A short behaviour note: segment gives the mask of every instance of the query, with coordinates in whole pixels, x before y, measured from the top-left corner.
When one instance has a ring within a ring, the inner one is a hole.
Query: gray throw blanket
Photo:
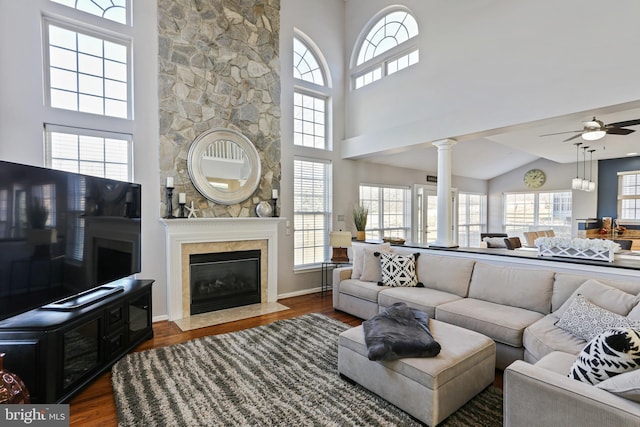
[[[404,303],[396,303],[386,309],[382,312],[363,323],[364,334],[370,360],[394,360],[407,357],[433,357],[439,354],[441,348],[439,343],[434,340],[428,326],[429,316],[424,312],[410,308]]]

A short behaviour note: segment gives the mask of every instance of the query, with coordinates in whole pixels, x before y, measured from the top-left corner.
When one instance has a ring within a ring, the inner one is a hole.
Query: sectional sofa
[[[610,408],[618,416],[610,419],[640,426],[640,403],[623,398],[581,382],[567,378],[568,370],[588,341],[555,325],[577,295],[582,294],[608,310],[640,321],[640,275],[599,277],[595,280],[592,275],[567,272],[560,268],[548,267],[559,263],[541,263],[535,266],[511,265],[505,256],[496,261],[455,256],[456,252],[365,244],[354,247],[353,266],[335,269],[333,273],[333,307],[364,319],[370,318],[386,307],[400,301],[428,313],[432,318],[479,332],[493,339],[496,344],[496,368],[505,370],[505,425],[543,425],[530,418],[536,415],[536,410],[522,413],[523,409],[508,399],[511,384],[523,398],[536,403],[542,395],[544,403],[537,411],[545,411],[543,406],[554,402],[553,391],[564,397],[554,401],[563,403],[579,401],[589,410],[580,416],[571,410],[568,416],[565,405],[564,415],[583,421],[583,425],[594,425],[593,420],[610,417]],[[380,286],[377,280],[375,252],[392,252],[403,254],[419,253],[416,262],[416,274],[423,287],[398,287]],[[593,411],[602,413],[599,417],[589,417]],[[604,405],[594,401],[594,392]]]

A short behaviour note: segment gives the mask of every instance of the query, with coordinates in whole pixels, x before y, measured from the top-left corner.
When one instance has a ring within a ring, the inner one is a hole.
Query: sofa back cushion
[[[592,277],[562,273],[557,273],[555,279],[552,300],[552,312],[558,310],[581,285]],[[640,293],[640,280],[610,280],[598,278],[598,282],[617,288],[629,294],[636,295]]]
[[[468,297],[506,305],[518,307],[546,314],[550,313],[554,276],[554,272],[547,270],[526,269],[493,265],[482,263],[476,263],[472,274]]]
[[[592,303],[616,314],[623,316],[627,316],[630,311],[637,305],[639,297],[594,279],[589,279],[578,287],[565,302],[565,303],[552,313],[560,318],[568,310],[575,298],[579,295],[583,296]]]
[[[447,292],[463,297],[467,297],[472,272],[475,261],[471,259],[447,256],[438,256],[425,253],[421,253],[417,261],[417,272],[418,280],[425,287]]]

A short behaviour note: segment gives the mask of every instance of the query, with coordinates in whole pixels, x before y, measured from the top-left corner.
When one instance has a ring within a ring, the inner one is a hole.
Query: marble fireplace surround
[[[196,253],[209,253],[253,249],[259,249],[261,253],[261,285],[262,303],[277,301],[277,247],[278,225],[282,218],[252,218],[206,218],[184,219],[162,219],[166,236],[166,256],[168,296],[168,312],[170,321],[186,318],[190,316],[189,307],[190,296],[189,281],[189,255]]]

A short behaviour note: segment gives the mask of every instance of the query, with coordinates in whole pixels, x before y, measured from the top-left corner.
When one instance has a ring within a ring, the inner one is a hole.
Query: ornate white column
[[[437,147],[438,151],[437,184],[437,240],[429,246],[448,247],[456,247],[458,246],[453,237],[453,227],[452,216],[453,212],[451,176],[451,148],[457,141],[453,139],[446,139],[433,142],[433,145]]]

